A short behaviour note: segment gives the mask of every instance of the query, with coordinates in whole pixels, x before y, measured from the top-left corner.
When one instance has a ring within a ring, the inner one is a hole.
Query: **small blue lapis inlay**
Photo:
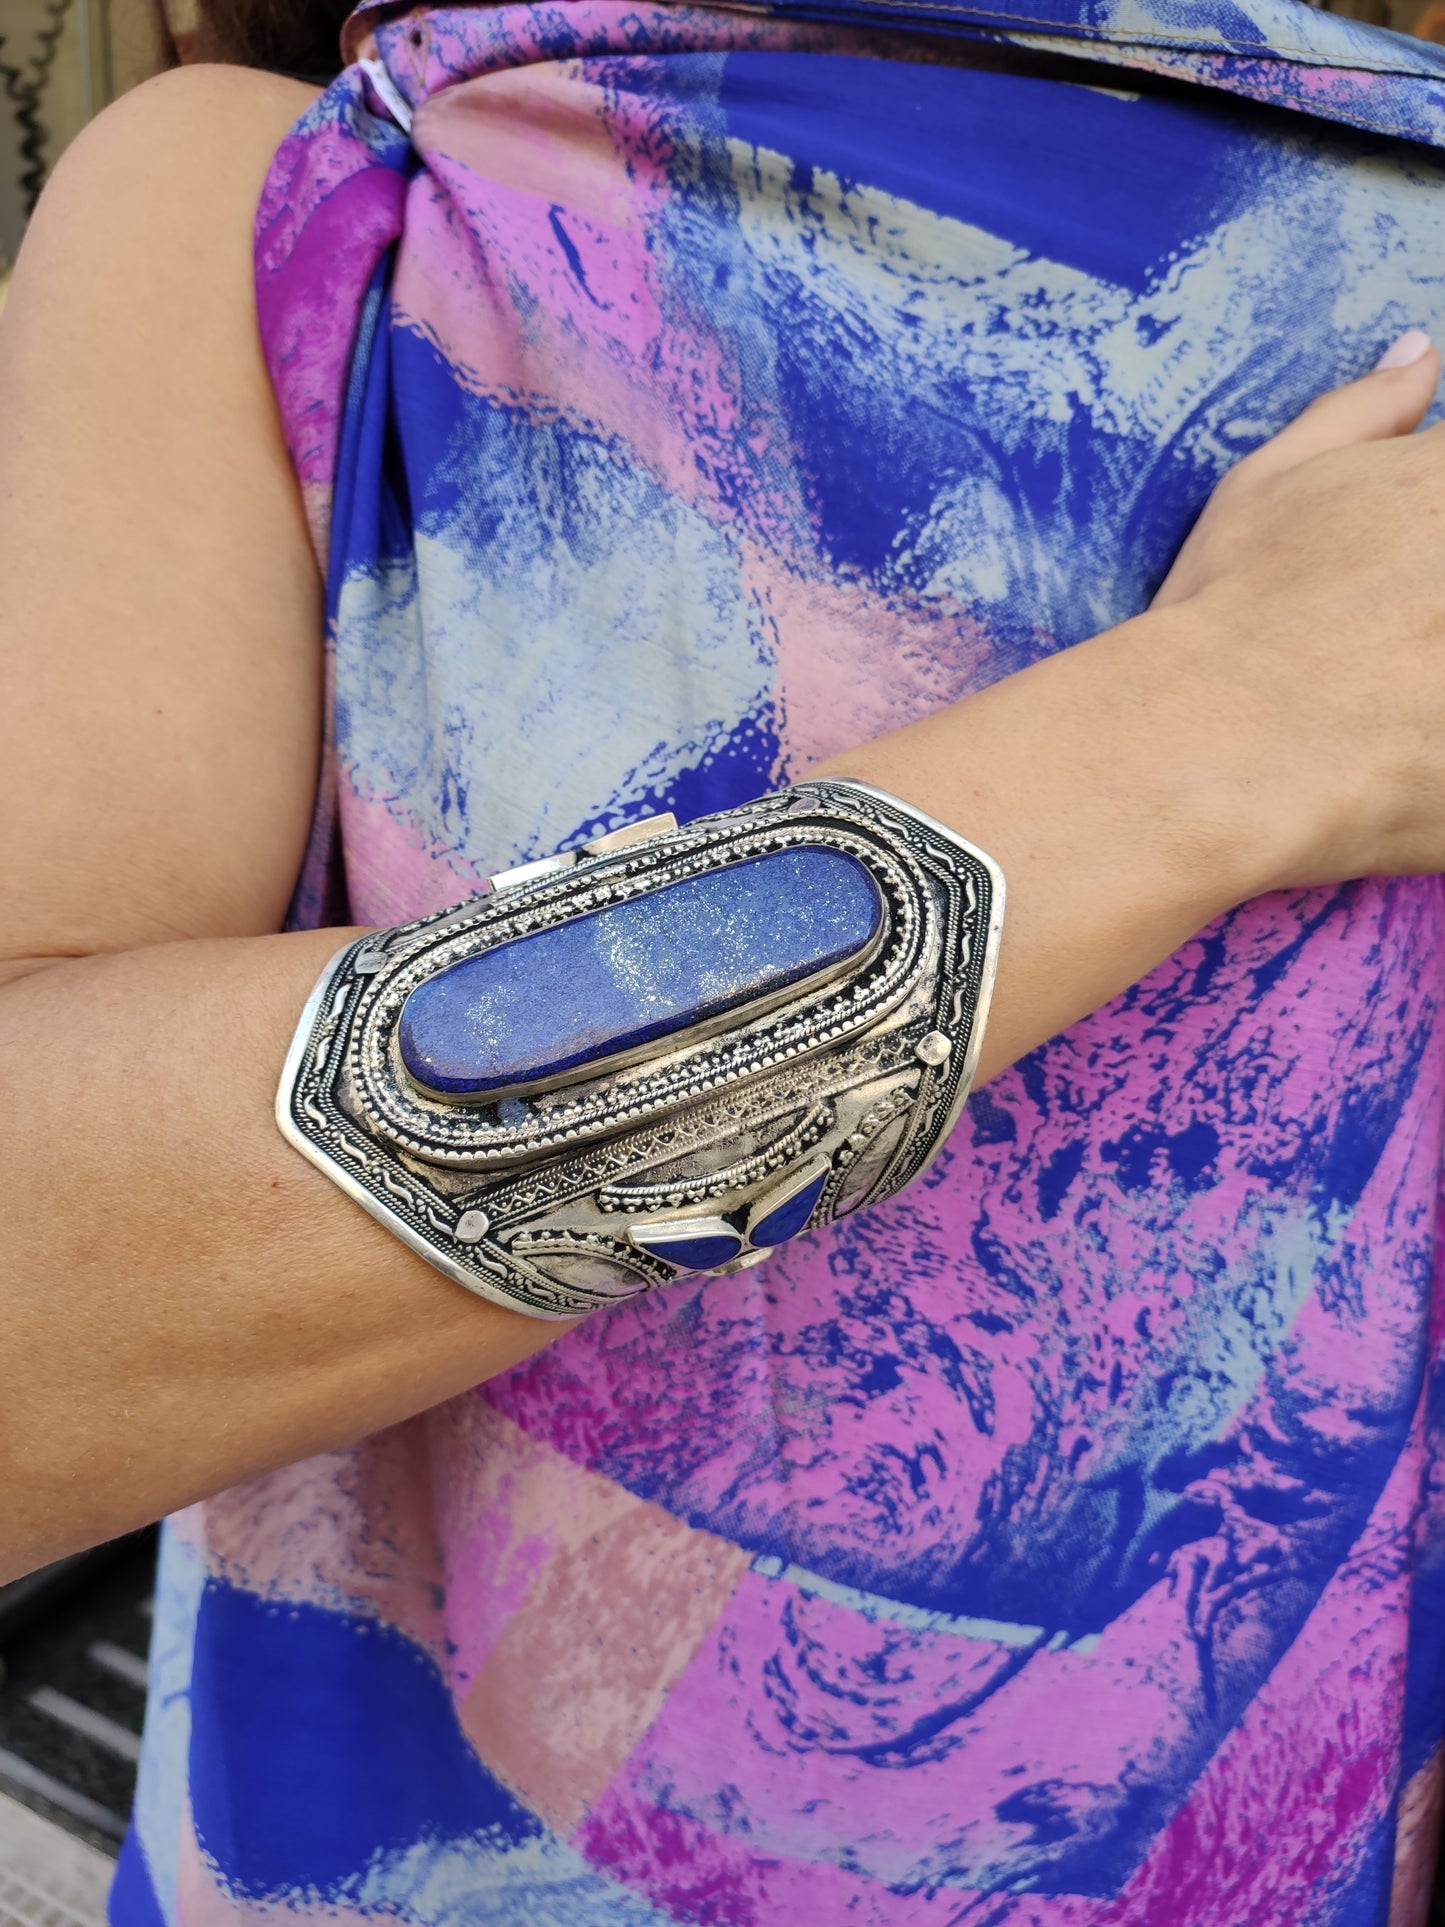
[[[848,853],[805,844],[776,851],[693,877],[504,944],[446,968],[416,987],[404,1003],[397,1034],[402,1064],[416,1084],[446,1096],[477,1097],[550,1081],[732,1012],[837,967],[866,950],[881,928],[885,908],[869,869]]]
[[[774,1246],[794,1237],[804,1229],[820,1198],[829,1174],[825,1171],[800,1191],[761,1218],[749,1228],[749,1240],[755,1246]]]
[[[741,1254],[744,1242],[736,1235],[711,1234],[694,1237],[650,1240],[634,1235],[634,1242],[643,1250],[685,1270],[706,1271],[730,1262]]]

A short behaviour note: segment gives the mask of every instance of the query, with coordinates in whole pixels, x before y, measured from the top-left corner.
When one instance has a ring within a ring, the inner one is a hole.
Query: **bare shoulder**
[[[213,285],[216,268],[236,267],[249,276],[251,223],[270,160],[291,125],[314,99],[316,90],[283,78],[236,67],[200,66],[159,75],[108,107],[67,150],[43,196],[27,245],[27,254],[44,253],[46,279],[60,272],[94,286],[116,271],[124,275],[132,299],[144,299],[150,289],[163,296],[176,280]]]
[[[175,208],[205,201],[216,182],[202,177],[213,166],[226,176],[231,190],[241,196],[258,185],[281,138],[319,94],[317,89],[285,77],[236,66],[215,64],[179,68],[153,77],[106,108],[70,146],[56,170],[48,194],[103,192],[142,177]]]
[[[316,90],[246,70],[210,66],[160,76],[110,107],[67,151],[30,224],[0,324],[0,613],[8,702],[0,713],[0,817],[16,832],[0,841],[1,958],[105,951],[170,937],[242,934],[273,928],[283,912],[306,829],[315,775],[320,651],[319,580],[260,349],[253,280],[253,216],[273,153]]]
[[[216,65],[179,69],[153,78],[108,107],[67,149],[44,192],[23,244],[0,328],[0,380],[13,360],[52,359],[63,346],[88,366],[100,361],[145,383],[148,358],[160,356],[167,377],[189,358],[208,361],[217,376],[255,374],[228,349],[252,329],[254,311],[252,237],[255,211],[272,156],[285,134],[316,94],[314,89],[252,70]]]

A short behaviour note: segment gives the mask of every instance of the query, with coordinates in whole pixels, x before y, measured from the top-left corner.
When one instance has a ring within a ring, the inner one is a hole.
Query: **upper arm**
[[[201,68],[160,77],[109,109],[66,154],[30,226],[0,326],[0,969],[7,960],[118,950],[169,938],[259,933],[279,926],[304,844],[315,782],[321,703],[321,587],[259,346],[252,278],[252,221],[270,156],[314,90],[239,69]]]

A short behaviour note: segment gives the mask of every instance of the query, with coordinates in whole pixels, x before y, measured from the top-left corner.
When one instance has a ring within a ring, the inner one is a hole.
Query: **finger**
[[[1441,357],[1424,331],[1411,330],[1386,350],[1373,370],[1362,378],[1320,396],[1283,430],[1240,463],[1234,473],[1240,484],[1252,484],[1296,466],[1316,455],[1340,448],[1409,434],[1418,426],[1432,401],[1441,374]]]

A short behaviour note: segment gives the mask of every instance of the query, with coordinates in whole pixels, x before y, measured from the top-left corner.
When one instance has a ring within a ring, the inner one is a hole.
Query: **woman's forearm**
[[[382,1428],[481,1381],[546,1343],[559,1330],[477,1300],[419,1260],[282,1142],[272,1119],[276,1080],[300,1008],[323,965],[350,933],[335,931],[169,945],[39,968],[0,989],[0,1061],[6,1065],[0,1164],[6,1175],[6,1234],[0,1249],[0,1570],[15,1571],[143,1521],[252,1474]],[[1241,891],[1243,877],[1178,744],[1163,753],[1164,717],[1126,716],[1096,691],[1107,664],[1078,653],[1013,678],[987,694],[839,761],[838,769],[897,791],[980,843],[1004,865],[1008,884],[1005,948],[983,1069],[989,1075],[1137,978]],[[1099,641],[1098,655],[1168,647],[1167,618],[1152,618]]]
[[[976,1078],[981,1083],[1135,982],[1218,915],[1288,873],[1293,855],[1290,817],[1252,794],[1247,761],[1230,749],[1230,732],[1203,724],[1192,666],[1195,638],[1189,613],[1163,612],[1141,618],[1012,677],[968,701],[831,760],[816,773],[858,777],[887,788],[970,838],[1005,872],[1007,902],[998,975]]]
[[[0,1167],[6,1175],[0,1260],[0,1578],[141,1523],[255,1473],[375,1431],[448,1397],[528,1354],[558,1330],[491,1305],[452,1285],[387,1233],[285,1144],[273,1123],[274,1088],[297,1015],[317,975],[349,932],[331,930],[251,939],[180,943],[43,967],[0,988]]]

